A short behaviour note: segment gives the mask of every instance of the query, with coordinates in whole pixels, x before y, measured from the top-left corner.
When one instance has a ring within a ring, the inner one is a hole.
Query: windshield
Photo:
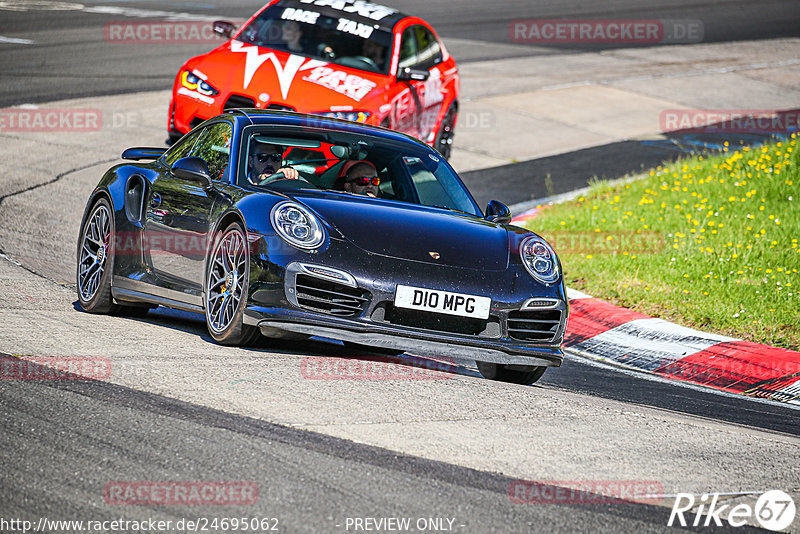
[[[280,6],[272,6],[264,11],[255,19],[238,35],[237,39],[243,42],[267,48],[284,51],[374,73],[387,74],[390,66],[389,56],[392,40],[392,33],[372,25],[356,21],[343,16],[331,16],[310,9]]]
[[[279,190],[314,189],[332,190],[348,194],[374,197],[458,211],[477,216],[482,215],[471,196],[452,168],[435,152],[425,147],[373,137],[338,132],[298,134],[277,134],[274,130],[254,129],[242,145],[243,154],[240,162],[239,185]],[[283,170],[291,169],[297,172],[296,179],[286,179],[285,173],[277,174]]]

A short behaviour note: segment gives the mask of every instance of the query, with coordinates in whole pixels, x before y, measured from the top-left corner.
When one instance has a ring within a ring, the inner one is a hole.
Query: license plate
[[[482,319],[488,318],[492,298],[479,296],[401,285],[397,285],[394,306],[401,308],[412,309],[459,316]]]

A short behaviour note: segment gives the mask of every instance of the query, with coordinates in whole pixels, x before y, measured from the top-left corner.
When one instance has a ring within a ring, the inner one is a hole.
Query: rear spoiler
[[[145,160],[149,159],[151,160],[159,158],[166,152],[167,148],[155,147],[133,147],[124,150],[121,156],[122,159],[135,160]]]

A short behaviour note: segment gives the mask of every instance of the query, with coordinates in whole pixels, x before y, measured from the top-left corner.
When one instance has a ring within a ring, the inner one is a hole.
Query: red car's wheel
[[[443,119],[436,137],[434,145],[434,148],[440,152],[448,161],[451,157],[452,145],[454,138],[454,133],[456,114],[457,113],[455,104],[451,104],[448,109]]]

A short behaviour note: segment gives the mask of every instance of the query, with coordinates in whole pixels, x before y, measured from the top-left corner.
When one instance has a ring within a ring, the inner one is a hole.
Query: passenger
[[[278,172],[282,172],[286,179],[299,179],[299,174],[297,170],[287,166],[282,166],[283,160],[283,148],[277,145],[256,142],[252,142],[248,159],[248,179],[252,184],[257,185],[270,176]]]
[[[300,24],[294,21],[285,21],[282,26],[282,38],[286,45],[288,52],[294,52],[305,53],[305,47],[303,44],[303,32]]]
[[[377,174],[377,170],[373,164],[366,160],[348,162],[342,167],[337,180],[337,188],[344,191],[356,194],[370,196],[375,198],[380,197],[380,179]]]

